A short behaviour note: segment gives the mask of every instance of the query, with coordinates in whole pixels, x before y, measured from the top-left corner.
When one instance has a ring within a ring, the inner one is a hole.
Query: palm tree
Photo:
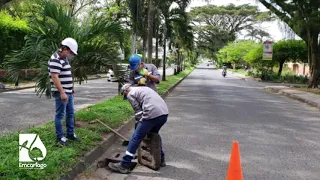
[[[58,4],[54,1],[44,0],[41,5],[39,10],[40,18],[31,23],[30,24],[32,31],[26,38],[26,43],[22,50],[14,52],[6,58],[4,63],[7,68],[12,79],[16,81],[18,80],[18,71],[27,67],[35,67],[40,68],[40,72],[36,79],[36,94],[41,96],[44,92],[47,97],[51,97],[51,92],[49,79],[48,75],[47,64],[50,55],[57,50],[62,39],[69,37],[76,39],[79,45],[79,55],[74,58],[71,63],[75,80],[79,81],[80,83],[87,78],[88,71],[96,68],[102,65],[114,64],[118,62],[118,47],[123,43],[123,31],[119,23],[107,22],[102,18],[98,17],[92,17],[85,22],[78,22],[69,10]]]
[[[144,51],[145,50],[147,37],[146,28],[147,14],[146,0],[126,0],[130,13],[131,11],[132,30],[132,46],[131,53],[134,53],[136,49],[136,42],[137,36],[141,36],[143,40],[143,51]],[[145,53],[143,52],[143,58],[144,60]]]
[[[251,38],[251,40],[258,40],[260,42],[264,41],[263,40],[263,38],[271,38],[271,35],[267,32],[259,28],[256,28],[252,26],[248,27],[246,31],[247,31],[247,34],[244,36],[247,37]]]
[[[159,8],[161,11],[163,18],[164,22],[162,30],[164,31],[163,36],[163,47],[164,51],[163,58],[163,73],[162,80],[165,81],[166,79],[166,67],[165,69],[166,61],[166,51],[167,39],[173,39],[174,35],[174,25],[183,27],[182,26],[186,27],[187,19],[188,19],[186,11],[186,9],[187,5],[192,1],[186,0],[170,0],[166,1],[162,1],[159,5]],[[179,6],[176,8],[169,9],[173,3],[177,3]],[[171,43],[170,42],[169,49],[171,49]]]
[[[173,26],[172,22],[176,21],[180,21],[182,17],[183,18],[187,16],[185,10],[187,6],[191,1],[189,0],[167,0],[159,2],[158,6],[161,12],[163,21],[164,21],[162,29],[163,31],[163,43],[162,41],[163,47],[163,73],[162,80],[165,81],[166,79],[166,51],[167,41],[168,37],[171,37]],[[174,8],[170,9],[170,8],[173,3],[177,3],[179,6],[178,8]]]

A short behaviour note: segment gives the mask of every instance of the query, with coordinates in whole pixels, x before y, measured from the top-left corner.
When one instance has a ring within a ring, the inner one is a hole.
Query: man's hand
[[[146,78],[141,78],[138,83],[138,86],[145,86],[146,84]]]
[[[140,75],[143,75],[147,77],[151,74],[147,69],[144,68],[139,71]]]
[[[60,97],[61,95],[61,99],[63,102],[67,102],[68,98],[66,94],[67,93],[62,92],[64,93],[61,93]]]

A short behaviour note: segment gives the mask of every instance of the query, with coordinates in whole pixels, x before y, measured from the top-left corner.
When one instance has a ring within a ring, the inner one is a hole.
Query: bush
[[[34,80],[39,73],[39,70],[37,69],[24,69],[26,70],[19,71],[19,80],[31,81]],[[10,76],[7,71],[3,70],[0,70],[0,82],[8,83],[12,83],[14,82]]]
[[[302,76],[290,73],[287,73],[283,75],[279,76],[274,71],[269,69],[262,68],[255,71],[249,71],[248,70],[247,75],[255,78],[261,78],[261,80],[266,81],[270,81],[279,82],[283,83],[283,82],[287,83],[291,83],[306,84],[308,81],[308,77],[306,76]]]
[[[9,15],[6,11],[0,11],[0,43],[0,68],[2,65],[3,60],[5,56],[5,55],[9,54],[11,50],[19,50],[23,46],[25,41],[24,38],[27,34],[29,30],[28,25],[27,27],[27,22],[24,21],[19,19],[15,19]]]

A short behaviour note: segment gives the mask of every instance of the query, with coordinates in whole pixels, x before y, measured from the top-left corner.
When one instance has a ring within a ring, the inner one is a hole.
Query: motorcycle
[[[225,71],[227,70],[223,70],[222,72],[222,76],[225,77],[226,77],[227,72]]]

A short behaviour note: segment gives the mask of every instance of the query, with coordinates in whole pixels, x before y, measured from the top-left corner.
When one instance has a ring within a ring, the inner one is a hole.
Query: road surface
[[[160,132],[162,136],[166,153],[167,167],[163,168],[156,172],[142,166],[139,166],[127,177],[113,173],[109,174],[107,178],[111,179],[144,180],[224,180],[227,172],[232,142],[239,141],[243,173],[244,179],[253,180],[318,180],[320,176],[319,166],[320,158],[320,111],[297,101],[262,90],[263,84],[257,82],[238,79],[230,74],[224,79],[218,70],[209,69],[203,63],[169,95],[166,99],[170,112],[169,121]],[[108,174],[98,168],[100,174]],[[99,179],[96,173],[95,178]]]

